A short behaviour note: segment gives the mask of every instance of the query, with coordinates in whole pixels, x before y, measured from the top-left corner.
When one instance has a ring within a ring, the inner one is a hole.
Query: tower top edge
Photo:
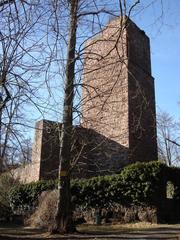
[[[133,26],[134,27],[140,32],[148,38],[149,38],[143,29],[142,29],[129,17],[125,15],[121,16],[115,17],[108,21],[106,25],[102,31],[103,31],[110,27],[113,28],[117,28],[122,27],[123,29],[127,29]]]

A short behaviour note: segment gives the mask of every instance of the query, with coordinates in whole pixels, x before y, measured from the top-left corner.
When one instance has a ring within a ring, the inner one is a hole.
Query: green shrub
[[[76,180],[72,181],[71,188],[72,199],[74,204],[83,206],[84,208],[88,208],[92,207],[94,208],[105,207],[109,206],[112,201],[112,192],[110,192],[112,182],[115,177],[115,175],[111,175],[113,176],[106,176],[96,177],[89,179],[85,180]]]
[[[166,167],[163,163],[155,161],[147,163],[136,163],[128,166],[123,169],[120,174],[113,175],[109,176],[105,176],[97,177],[85,180],[73,181],[72,186],[71,193],[72,191],[73,201],[75,198],[75,203],[81,205],[85,207],[109,207],[114,204],[130,205],[134,204],[143,205],[152,205],[158,202],[162,195],[162,190],[166,187],[163,185],[165,181],[162,181]]]
[[[164,182],[163,180],[164,176],[164,171],[166,167],[163,163],[156,161],[152,161],[154,162],[143,163],[139,163],[139,162],[128,166],[124,168],[120,174],[121,175],[122,193],[123,196],[126,197],[126,201],[137,204],[148,203],[153,203],[155,202],[161,197]]]
[[[11,211],[10,202],[9,193],[11,189],[19,184],[18,181],[13,178],[10,173],[4,173],[0,175],[0,218],[8,217],[10,216],[12,212]]]
[[[54,189],[57,185],[57,181],[52,180],[48,181],[42,180],[38,182],[33,182],[29,184],[22,184],[15,187],[10,191],[9,196],[11,204],[12,209],[15,210],[20,207],[24,208],[29,207],[31,207],[36,204],[38,197],[41,193],[41,192]]]
[[[159,200],[159,203],[166,189],[165,181],[165,177],[170,169],[162,163],[157,161],[146,163],[136,163],[128,166],[123,169],[120,174],[116,174],[108,176],[103,176],[95,177],[90,179],[72,180],[71,185],[71,189],[72,201],[74,206],[80,206],[84,208],[97,208],[110,207],[114,204],[130,205],[134,204],[139,205],[156,205]],[[33,206],[37,201],[39,195],[43,191],[54,189],[57,185],[57,181],[40,181],[35,183],[20,185],[14,188],[10,191],[10,195],[11,205],[15,208],[22,206]]]

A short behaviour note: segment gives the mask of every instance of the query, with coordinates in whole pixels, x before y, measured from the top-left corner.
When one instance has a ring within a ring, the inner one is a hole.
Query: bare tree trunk
[[[2,144],[1,146],[2,142],[1,137],[2,139],[1,135],[2,137],[2,130],[1,132],[2,128],[2,107],[1,107],[3,104],[3,100],[0,92],[0,175],[3,171],[3,165],[2,150]]]
[[[75,230],[72,220],[71,198],[70,185],[70,165],[71,155],[70,148],[71,150],[72,127],[72,118],[73,96],[73,88],[75,73],[74,74],[75,66],[75,54],[76,40],[77,18],[78,0],[71,0],[70,3],[70,23],[69,36],[67,58],[66,72],[65,89],[64,103],[63,116],[63,120],[61,132],[60,158],[59,174],[58,201],[57,210],[55,218],[55,225],[53,228],[52,232],[61,232],[65,233],[72,232]]]

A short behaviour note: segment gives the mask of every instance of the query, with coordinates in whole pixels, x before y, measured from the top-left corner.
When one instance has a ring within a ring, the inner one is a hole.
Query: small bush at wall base
[[[9,218],[12,213],[12,210],[10,206],[10,202],[11,202],[9,197],[9,193],[12,188],[17,186],[18,185],[18,181],[14,179],[10,173],[4,173],[0,175],[0,219],[4,219]]]
[[[73,212],[73,221],[78,225],[85,222],[90,224],[97,223],[97,212],[100,213],[99,218],[102,223],[127,223],[136,222],[140,221],[145,222],[157,223],[157,213],[156,208],[149,207],[135,206],[126,207],[118,204],[116,204],[109,209],[107,208],[102,208],[100,212],[95,208],[90,208],[85,210],[81,207],[77,207]],[[48,228],[54,224],[54,217],[56,212],[56,208],[58,199],[57,189],[52,191],[47,191],[42,193],[39,198],[39,202],[38,207],[32,215],[28,218],[27,218],[25,223],[30,226],[35,227]]]
[[[23,209],[30,208],[37,204],[38,196],[44,191],[50,190],[54,189],[57,185],[57,181],[51,180],[48,181],[42,180],[43,181],[33,182],[29,184],[22,184],[15,187],[10,191],[9,196],[12,209],[15,211],[20,208]]]

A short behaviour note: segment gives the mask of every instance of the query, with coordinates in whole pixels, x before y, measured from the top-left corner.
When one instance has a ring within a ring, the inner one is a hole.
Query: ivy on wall
[[[136,163],[126,167],[118,174],[96,177],[89,179],[80,179],[82,180],[74,179],[71,183],[71,188],[72,202],[74,206],[80,206],[85,208],[98,208],[109,207],[114,204],[131,205],[156,205],[161,202],[162,198],[166,197],[166,184],[169,178],[176,179],[175,196],[178,199],[180,195],[179,186],[176,186],[180,179],[180,169],[167,167],[166,165],[158,161],[152,161],[154,162],[142,163]],[[38,196],[44,191],[53,189],[57,187],[57,181],[41,181],[34,183],[19,185],[11,190],[9,195],[12,208],[14,209],[20,206],[32,206],[37,203]]]

